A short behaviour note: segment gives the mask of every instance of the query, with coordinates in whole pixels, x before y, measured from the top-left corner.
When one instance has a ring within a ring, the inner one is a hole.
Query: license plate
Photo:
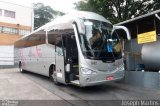
[[[115,78],[112,76],[108,76],[107,75],[106,80],[113,80]]]

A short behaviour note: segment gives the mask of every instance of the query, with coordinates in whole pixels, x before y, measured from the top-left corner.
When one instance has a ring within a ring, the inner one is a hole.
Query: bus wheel
[[[54,82],[56,84],[58,84],[56,74],[55,66],[53,65],[50,66],[49,74],[50,80]]]
[[[19,69],[21,73],[24,73],[25,72],[23,68],[22,70],[22,65],[20,61],[19,64]]]

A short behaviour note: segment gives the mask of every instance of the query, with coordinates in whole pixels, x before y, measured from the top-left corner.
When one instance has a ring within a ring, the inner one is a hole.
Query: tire
[[[50,66],[49,75],[51,81],[53,81],[57,86],[59,84],[57,80],[56,72],[55,67],[56,66],[52,65]]]
[[[19,65],[19,69],[21,73],[24,73],[25,71],[26,70],[22,69],[22,65],[20,61]]]

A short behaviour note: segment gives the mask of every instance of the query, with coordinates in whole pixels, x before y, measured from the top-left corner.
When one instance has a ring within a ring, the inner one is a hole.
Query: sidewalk
[[[62,100],[61,98],[48,91],[32,81],[23,76],[23,74],[22,74],[15,69],[11,68],[13,69],[0,69],[0,100],[31,100]]]

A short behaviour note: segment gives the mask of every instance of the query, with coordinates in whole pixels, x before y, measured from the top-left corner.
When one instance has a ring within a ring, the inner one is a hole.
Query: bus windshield
[[[105,22],[94,20],[86,20],[84,21],[85,29],[85,33],[84,35],[80,35],[81,41],[81,46],[83,53],[87,58],[100,59],[105,59],[107,62],[109,59],[113,60],[121,58],[121,48],[122,48],[119,37],[117,34],[117,33],[112,34],[112,32],[113,26],[110,24]]]

